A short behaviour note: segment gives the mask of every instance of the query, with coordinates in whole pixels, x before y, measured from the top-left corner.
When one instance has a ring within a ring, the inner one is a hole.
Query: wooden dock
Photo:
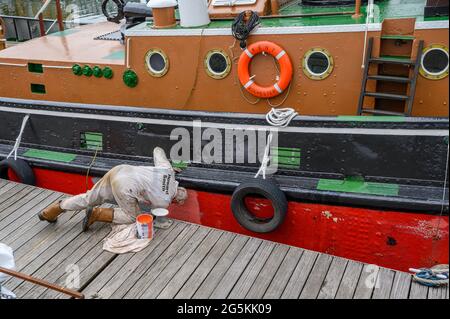
[[[0,179],[0,241],[14,248],[17,270],[60,285],[79,285],[79,290],[88,298],[277,298],[396,299],[449,299],[449,288],[428,288],[413,282],[409,274],[328,255],[192,224],[176,221],[169,230],[157,230],[154,238],[148,247],[139,253],[116,255],[102,250],[102,241],[108,234],[111,228],[107,225],[95,225],[87,234],[80,231],[84,212],[63,214],[55,225],[37,220],[36,214],[49,204],[67,195],[51,191],[7,181]],[[64,295],[13,278],[4,283],[5,287],[15,292],[18,298],[69,298]]]

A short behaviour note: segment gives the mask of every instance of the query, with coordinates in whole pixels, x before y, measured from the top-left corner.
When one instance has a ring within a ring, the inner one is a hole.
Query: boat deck
[[[60,285],[79,284],[80,290],[88,298],[324,298],[386,299],[390,298],[435,299],[449,299],[449,288],[428,288],[412,281],[409,274],[328,255],[205,227],[177,221],[167,230],[157,230],[154,238],[148,247],[141,252],[117,255],[102,250],[102,241],[108,234],[111,228],[107,225],[94,225],[91,231],[83,234],[80,224],[84,213],[65,213],[56,224],[41,223],[35,215],[43,208],[66,195],[52,191],[7,181],[0,179],[0,241],[14,248],[17,270]],[[14,291],[19,298],[69,298],[64,295],[12,278],[3,285]],[[375,288],[369,283],[377,281]]]
[[[122,65],[125,63],[125,47],[118,41],[95,40],[96,37],[117,31],[119,27],[117,24],[109,22],[101,22],[95,24],[87,25],[66,30],[62,32],[53,33],[47,36],[33,39],[7,49],[0,51],[0,62],[12,63],[30,60],[30,52],[33,52],[32,57],[33,61],[47,61],[53,64],[67,63],[71,66],[74,62],[90,64],[99,64]]]

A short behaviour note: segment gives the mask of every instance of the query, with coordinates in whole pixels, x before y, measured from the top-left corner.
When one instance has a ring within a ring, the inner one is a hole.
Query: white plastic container
[[[198,27],[207,25],[211,22],[209,17],[207,0],[178,0],[179,13],[180,17],[180,23],[181,27]]]
[[[0,266],[7,269],[13,270],[15,267],[13,252],[12,248],[4,244],[0,243]],[[0,283],[7,280],[9,276],[3,273],[0,273]]]

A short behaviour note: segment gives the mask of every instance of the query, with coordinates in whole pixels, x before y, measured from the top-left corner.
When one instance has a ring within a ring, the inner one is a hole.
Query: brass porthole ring
[[[214,49],[209,51],[206,55],[204,62],[204,67],[206,72],[211,78],[216,79],[222,79],[226,77],[230,73],[231,69],[231,59],[225,51],[218,49]]]
[[[308,51],[304,54],[302,66],[303,71],[307,77],[313,80],[323,80],[327,78],[332,72],[334,68],[334,61],[332,56],[326,49],[322,48],[313,48]]]
[[[440,80],[446,78],[449,74],[449,52],[448,47],[440,44],[432,44],[424,49],[421,59],[421,63],[419,73],[424,77],[431,80]]]
[[[169,68],[169,60],[167,55],[160,49],[154,48],[155,49],[150,49],[147,53],[145,57],[145,64],[148,71],[153,77],[162,77],[168,72]]]

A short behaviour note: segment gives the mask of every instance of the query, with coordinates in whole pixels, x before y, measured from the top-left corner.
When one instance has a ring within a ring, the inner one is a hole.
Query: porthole
[[[442,45],[434,44],[424,49],[421,61],[421,66],[420,71],[421,75],[428,79],[435,80],[439,80],[444,78],[448,76],[449,72],[449,53],[448,48]]]
[[[205,67],[206,73],[211,77],[215,79],[222,79],[226,77],[230,73],[231,67],[231,60],[225,52],[221,50],[212,50],[207,53],[204,63]]]
[[[146,55],[145,60],[146,66],[148,71],[152,76],[157,77],[161,77],[165,75],[168,71],[169,67],[169,60],[167,56],[162,50],[158,49],[150,49]]]
[[[311,79],[316,80],[322,80],[328,77],[332,73],[334,66],[333,58],[328,51],[322,48],[313,48],[307,52],[304,56],[303,61],[303,70],[306,76]]]

